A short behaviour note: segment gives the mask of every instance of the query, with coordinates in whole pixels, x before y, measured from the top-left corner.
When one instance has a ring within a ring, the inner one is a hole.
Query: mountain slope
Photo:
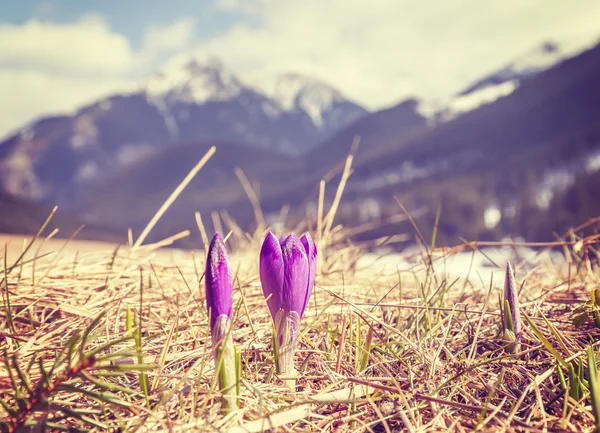
[[[408,99],[393,107],[378,111],[362,117],[346,127],[319,145],[304,157],[305,163],[311,172],[316,174],[325,171],[342,162],[350,151],[355,138],[360,139],[357,157],[359,161],[363,154],[373,152],[384,145],[390,140],[397,140],[407,136],[426,126],[427,119],[417,112],[418,103],[417,99]]]
[[[36,234],[52,211],[51,207],[27,201],[10,195],[0,190],[0,233],[11,233],[27,235],[32,235]],[[69,238],[83,225],[77,219],[58,210],[42,235],[47,235],[56,229],[60,230],[55,237],[60,238]],[[121,235],[116,232],[102,226],[92,225],[85,225],[78,235],[79,239],[100,240],[112,242],[124,242],[126,231]]]
[[[548,191],[545,185],[549,177],[565,172],[573,175],[583,172],[600,149],[600,50],[598,46],[523,81],[511,94],[433,128],[422,130],[408,138],[400,137],[395,145],[381,148],[360,158],[348,186],[349,192],[359,199],[368,195],[390,199],[395,194],[410,210],[426,205],[433,213],[442,199],[445,204],[442,215],[454,220],[452,228],[441,228],[444,232],[469,238],[479,238],[483,233],[492,238],[514,232],[533,240],[543,232],[548,240],[556,227],[542,226],[539,216],[555,194],[568,183]],[[485,225],[485,212],[489,209],[498,209],[500,223]],[[563,223],[561,230],[567,230],[569,224],[576,225],[584,221],[571,220]],[[542,193],[551,195],[540,200]]]
[[[247,147],[239,143],[201,142],[190,141],[179,143],[155,155],[121,170],[109,181],[86,192],[86,199],[78,202],[78,210],[88,222],[105,224],[123,231],[131,227],[138,233],[192,168],[204,155],[212,145],[216,145],[216,152],[170,208],[153,231],[151,239],[158,240],[185,229],[195,229],[194,212],[199,210],[210,227],[210,215],[212,211],[230,210],[236,204],[235,218],[246,226],[255,220],[246,194],[235,173],[236,168],[241,168],[252,185],[260,184],[261,193],[272,191],[283,193],[291,182],[303,177],[303,170],[294,157]]]
[[[502,67],[490,73],[468,85],[456,94],[443,101],[421,101],[419,109],[434,123],[438,123],[450,120],[481,106],[492,102],[513,92],[523,82],[557,65],[564,60],[579,54],[585,50],[580,45],[572,46],[566,43],[545,42],[533,50],[529,50]]]
[[[492,163],[509,158],[516,153],[541,146],[547,152],[559,146],[566,136],[572,136],[594,130],[600,115],[600,83],[597,79],[600,73],[600,44],[592,49],[565,61],[550,69],[526,80],[511,94],[463,115],[454,120],[425,131],[402,142],[402,149],[394,146],[370,154],[364,161],[365,166],[370,164],[393,165],[398,161],[393,156],[405,158],[409,157],[418,163],[451,156],[458,165],[453,165],[453,170],[469,165],[470,161],[458,161],[458,156],[465,156],[478,164],[483,161]]]
[[[268,87],[265,83],[260,87],[270,98],[277,102],[285,110],[290,111],[307,112],[314,124],[318,126],[322,133],[322,138],[327,136],[350,124],[367,113],[365,109],[350,101],[337,90],[322,81],[297,74],[288,73],[278,76]]]
[[[552,67],[566,58],[559,44],[551,42],[546,42],[539,47],[525,54],[511,62],[504,67],[478,80],[458,93],[458,96],[462,96],[479,91],[487,87],[496,86],[511,81],[519,81],[531,77]]]
[[[100,185],[133,163],[144,160],[181,141],[212,141],[241,143],[250,148],[295,155],[305,151],[340,127],[367,112],[360,107],[348,101],[338,92],[323,83],[300,76],[282,78],[281,85],[292,80],[295,84],[288,95],[295,102],[290,106],[283,106],[282,102],[241,81],[218,61],[210,59],[203,63],[192,61],[172,67],[149,78],[144,86],[128,94],[112,95],[80,109],[71,116],[47,117],[24,127],[21,131],[0,143],[0,184],[13,195],[71,208],[82,198],[82,193],[92,187]]]
[[[318,184],[324,173],[344,159],[355,136],[361,136],[362,140],[338,215],[338,222],[353,224],[381,219],[399,213],[393,195],[411,210],[425,208],[434,212],[441,200],[444,204],[439,234],[447,241],[456,243],[458,234],[473,239],[485,233],[490,238],[512,232],[527,235],[533,225],[527,220],[541,187],[553,173],[564,169],[575,170],[600,146],[600,81],[600,46],[526,80],[511,94],[440,125],[431,128],[417,111],[418,101],[408,100],[395,107],[363,117],[309,153],[303,160],[247,148],[233,143],[224,143],[217,146],[217,153],[171,210],[165,215],[157,234],[170,234],[193,226],[193,212],[198,210],[208,217],[211,211],[225,209],[244,229],[251,225],[253,218],[249,202],[233,172],[236,166],[242,167],[252,182],[260,183],[261,204],[265,213],[275,215],[284,204],[291,204],[292,218],[303,218],[306,212],[314,214]],[[188,143],[142,161],[133,169],[124,170],[121,176],[91,195],[97,202],[91,207],[101,220],[110,219],[139,228],[160,205],[184,175],[209,147],[211,143]],[[485,211],[497,208],[501,216],[496,228],[486,225]],[[381,236],[409,229],[405,227],[387,227],[375,232]],[[325,200],[330,203],[335,189],[329,186]]]
[[[439,204],[443,203],[441,232],[445,242],[459,242],[458,235],[472,239],[483,237],[496,239],[509,233],[515,233],[533,240],[542,233],[552,238],[552,227],[540,225],[540,215],[553,196],[570,183],[552,181],[553,186],[548,193],[546,185],[552,177],[574,176],[584,170],[597,170],[599,165],[593,162],[600,149],[600,49],[599,45],[525,80],[511,94],[434,127],[417,127],[407,134],[392,122],[379,124],[367,147],[361,146],[351,177],[346,185],[344,203],[347,210],[337,221],[354,225],[368,205],[372,210],[372,218],[377,220],[398,212],[394,195],[410,210],[425,208],[434,214]],[[283,201],[298,205],[313,190],[323,172],[323,165],[330,167],[333,160],[343,161],[343,151],[328,153],[331,143],[326,142],[307,156],[307,167],[314,167],[313,186],[305,185],[283,195],[265,198],[263,205],[268,209]],[[486,222],[485,216],[489,209],[499,213],[499,223]],[[362,130],[349,128],[346,139],[341,141],[349,148],[352,134],[360,135]],[[390,227],[379,231],[381,236],[410,228]],[[368,125],[376,114],[372,114],[355,123]],[[431,213],[425,229],[434,227]],[[326,200],[332,200],[333,188],[329,188]],[[573,220],[572,225],[583,222]]]

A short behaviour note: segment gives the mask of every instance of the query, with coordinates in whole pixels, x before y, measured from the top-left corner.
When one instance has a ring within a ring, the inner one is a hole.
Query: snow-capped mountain
[[[486,88],[494,87],[509,82],[518,82],[524,79],[532,76],[549,68],[563,60],[567,55],[559,46],[557,43],[547,42],[540,46],[522,55],[504,67],[477,81],[459,92],[457,96],[464,96],[470,94],[476,93]]]
[[[173,137],[180,138],[180,125],[190,119],[186,106],[195,106],[218,102],[236,101],[248,110],[253,118],[265,115],[276,123],[282,118],[293,116],[302,123],[306,123],[306,115],[311,122],[310,131],[305,131],[309,136],[304,136],[301,144],[285,139],[276,144],[252,131],[252,126],[237,123],[235,127],[241,132],[249,132],[243,140],[264,148],[275,148],[286,153],[295,154],[301,152],[329,134],[334,132],[367,113],[365,109],[347,99],[337,90],[325,83],[313,78],[296,74],[282,74],[270,82],[262,82],[255,84],[246,84],[225,68],[221,61],[213,57],[200,63],[194,59],[182,66],[172,66],[150,77],[143,87],[143,91],[149,103],[155,106],[163,115]]]
[[[144,86],[146,94],[149,98],[162,99],[168,102],[183,102],[201,104],[211,101],[223,101],[233,99],[240,94],[244,86],[234,75],[225,69],[221,61],[215,58],[211,58],[200,64],[197,60],[191,60],[182,66],[171,67],[155,74],[148,79]]]
[[[351,102],[341,94],[338,90],[319,80],[298,74],[289,73],[278,76],[269,84],[264,83],[258,87],[272,99],[277,102],[284,111],[304,111],[309,115],[315,125],[325,131],[334,132],[349,124],[366,113],[365,109]]]
[[[529,79],[542,72],[577,54],[588,47],[579,45],[574,49],[566,43],[560,44],[553,42],[546,42],[538,47],[523,54],[503,67],[476,81],[454,95],[444,100],[430,101],[422,101],[419,108],[420,113],[429,118],[431,124],[447,121],[510,94],[517,89],[523,80]]]
[[[169,146],[184,142],[207,142],[236,143],[290,155],[301,154],[366,112],[363,108],[345,99],[339,92],[323,83],[300,76],[282,78],[279,91],[283,92],[284,83],[296,83],[285,91],[285,99],[243,82],[215,58],[202,61],[193,60],[171,66],[149,77],[139,87],[126,94],[110,95],[78,110],[74,114],[43,118],[26,126],[0,144],[0,187],[17,196],[69,206],[85,187],[102,183],[116,172]]]

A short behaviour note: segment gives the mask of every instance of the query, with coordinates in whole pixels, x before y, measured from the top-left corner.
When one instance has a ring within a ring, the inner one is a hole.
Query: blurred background
[[[331,204],[349,151],[356,157],[335,222],[370,228],[354,235],[364,241],[413,231],[409,224],[394,218],[402,214],[398,201],[413,215],[426,237],[432,232],[437,210],[441,210],[439,237],[444,244],[461,243],[460,239],[548,241],[600,213],[600,1],[508,0],[497,2],[465,0],[418,3],[401,0],[350,1],[346,0],[216,0],[44,1],[22,0],[0,4],[0,233],[35,233],[55,204],[60,209],[53,223],[67,237],[81,224],[87,225],[78,238],[125,242],[128,227],[136,237],[172,191],[213,144],[217,151],[160,221],[147,241],[159,240],[188,228],[194,234],[181,245],[199,247],[194,212],[200,212],[209,230],[220,221],[234,221],[249,232],[256,226],[255,214],[240,180],[246,178],[256,191],[267,224],[292,224],[317,217],[320,179],[326,179],[325,202]]]

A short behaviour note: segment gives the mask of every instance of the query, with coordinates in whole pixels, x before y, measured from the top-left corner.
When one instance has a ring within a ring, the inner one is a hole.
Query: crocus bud
[[[503,322],[504,334],[505,340],[510,343],[507,349],[513,353],[518,351],[520,347],[521,335],[521,324],[520,309],[516,284],[513,270],[509,262],[507,264],[504,289]]]
[[[262,246],[260,257],[260,277],[264,296],[267,298],[267,302],[275,327],[274,348],[278,373],[289,378],[295,374],[293,359],[300,322],[312,293],[315,278],[317,253],[315,243],[308,232],[300,239],[293,233],[288,236],[278,238],[269,232]],[[296,381],[287,381],[288,386],[293,387]]]
[[[219,378],[219,385],[224,397],[224,403],[229,411],[237,406],[237,392],[239,380],[236,363],[236,352],[230,330],[231,326],[233,294],[233,283],[229,261],[225,245],[219,233],[215,233],[209,248],[206,264],[205,281],[207,306],[210,322],[214,361],[217,374]]]

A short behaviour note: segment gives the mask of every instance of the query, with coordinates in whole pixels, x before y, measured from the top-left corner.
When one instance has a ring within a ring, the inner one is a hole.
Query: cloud
[[[4,68],[45,70],[67,74],[75,73],[96,74],[124,73],[131,65],[133,54],[130,44],[124,36],[111,31],[107,21],[99,15],[90,14],[71,24],[61,24],[33,19],[26,22],[22,25],[5,24],[0,26],[0,63]]]
[[[134,82],[118,78],[112,78],[101,80],[63,75],[31,70],[0,70],[0,93],[2,97],[2,103],[0,107],[0,136],[22,126],[36,116],[40,114],[57,114],[68,113],[80,106],[119,90],[124,91],[130,89],[134,86]]]
[[[143,40],[143,50],[150,55],[154,55],[163,52],[176,52],[184,50],[188,47],[194,35],[195,25],[195,20],[191,18],[186,18],[177,21],[172,24],[164,26],[159,26],[151,25],[146,31]]]
[[[116,92],[135,89],[140,80],[149,73],[154,71],[168,55],[186,48],[190,42],[194,32],[194,20],[186,18],[165,26],[149,26],[143,36],[142,48],[135,50],[125,36],[112,30],[106,19],[98,14],[88,14],[72,23],[61,24],[32,18],[21,25],[0,24],[0,93],[2,100],[0,107],[0,138],[41,114],[69,112],[100,97]]]
[[[135,49],[124,35],[114,30],[101,14],[88,14],[71,23],[59,23],[33,18],[20,25],[0,23],[0,136],[43,113],[69,111],[109,93],[133,88],[149,74],[169,64],[180,64],[191,56],[216,56],[242,78],[259,83],[283,72],[299,72],[329,82],[351,98],[373,109],[396,103],[406,96],[443,98],[548,40],[567,41],[574,50],[598,34],[597,18],[600,14],[600,3],[596,0],[580,0],[577,5],[561,0],[505,0],[501,2],[482,2],[478,0],[435,1],[417,5],[411,0],[370,0],[368,4],[354,0],[213,0],[224,16],[236,18],[216,34],[195,42],[196,32],[195,19],[187,17],[162,26],[150,25],[142,36],[141,46]],[[46,14],[52,12],[54,3],[48,2]]]
[[[444,97],[548,40],[575,41],[575,46],[599,33],[597,18],[600,14],[600,3],[595,0],[582,0],[575,5],[561,0],[505,0],[501,2],[483,2],[476,0],[437,1],[418,5],[408,0],[370,0],[367,5],[363,2],[342,0],[256,0],[251,7],[239,0],[220,0],[219,4],[225,10],[245,14],[246,21],[235,25],[221,35],[197,46],[196,53],[209,53],[219,56],[236,71],[241,71],[248,77],[259,80],[280,72],[293,71],[313,75],[332,83],[349,96],[374,108],[396,102],[405,96]]]

